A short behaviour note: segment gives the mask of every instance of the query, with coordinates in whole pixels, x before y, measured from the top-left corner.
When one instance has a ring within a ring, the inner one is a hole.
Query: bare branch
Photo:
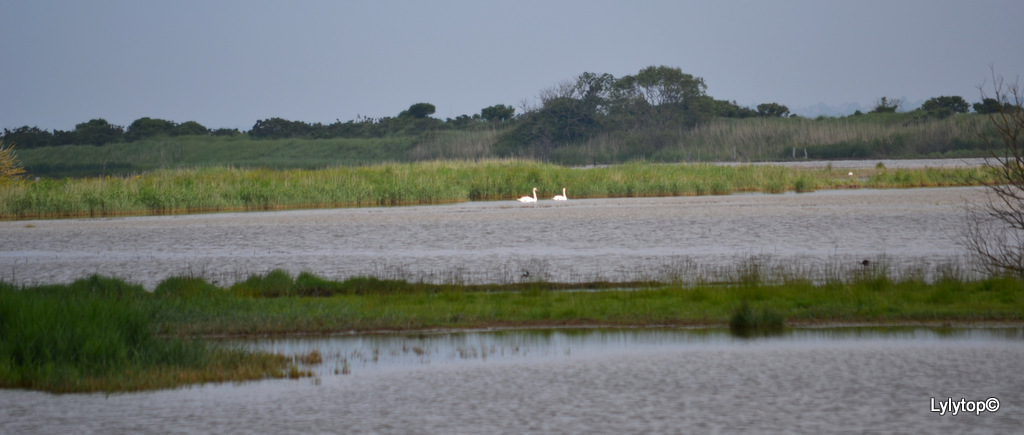
[[[968,207],[961,236],[961,242],[976,256],[979,269],[990,274],[1009,274],[1024,277],[1024,97],[1018,81],[1008,84],[992,70],[992,87],[995,99],[999,104],[999,111],[987,114],[1001,144],[997,147],[990,135],[982,135],[993,151],[986,164],[995,176],[995,181],[984,181],[988,194],[983,203]],[[983,100],[987,97],[984,84],[978,87]]]

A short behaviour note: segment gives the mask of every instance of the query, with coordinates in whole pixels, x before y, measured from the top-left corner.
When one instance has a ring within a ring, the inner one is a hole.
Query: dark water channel
[[[21,284],[66,282],[95,273],[123,277],[151,288],[171,275],[201,275],[222,285],[279,267],[295,274],[305,270],[338,281],[359,274],[430,282],[505,283],[520,280],[525,271],[535,280],[574,281],[690,278],[724,273],[753,258],[768,265],[783,265],[822,273],[845,267],[858,267],[863,259],[883,260],[900,268],[909,263],[927,268],[937,264],[962,262],[966,252],[956,241],[966,200],[982,196],[976,187],[896,190],[836,190],[799,194],[739,194],[720,196],[574,200],[559,202],[544,200],[528,206],[511,200],[414,207],[312,210],[97,219],[13,221],[0,223],[0,279]]]
[[[726,331],[698,329],[556,330],[483,331],[266,340],[241,344],[290,354],[321,353],[324,361],[313,368],[316,378],[198,386],[174,390],[121,394],[59,395],[0,389],[0,433],[212,433],[481,434],[565,433],[569,434],[674,433],[1015,433],[1024,425],[1024,327],[967,329],[900,327],[797,329],[778,336],[754,339],[732,338]],[[942,405],[957,402],[956,412]]]

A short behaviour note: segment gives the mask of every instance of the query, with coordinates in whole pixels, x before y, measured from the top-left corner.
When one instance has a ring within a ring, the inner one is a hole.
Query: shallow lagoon
[[[261,340],[244,345],[302,354],[316,348],[324,357],[315,378],[201,386],[167,391],[119,394],[61,395],[11,390],[0,390],[0,407],[6,411],[2,432],[23,433],[674,433],[686,432],[887,433],[1004,433],[1016,431],[1024,421],[1024,379],[1019,375],[1024,355],[1024,328],[984,328],[859,327],[791,330],[780,336],[740,340],[718,329],[617,329],[480,331]],[[932,400],[999,400],[997,412],[951,414],[932,411]]]
[[[173,390],[119,394],[60,395],[1,389],[2,433],[607,433],[764,432],[1007,433],[1022,425],[1024,330],[1018,327],[965,329],[900,327],[796,329],[779,336],[739,340],[718,329],[535,330],[444,332],[281,339],[228,343],[299,355],[316,350],[324,357],[312,378],[198,386]],[[779,264],[858,264],[866,258],[901,264],[957,263],[967,254],[955,240],[966,201],[981,198],[977,188],[825,191],[801,194],[575,200],[522,205],[512,201],[395,208],[373,208],[126,218],[0,222],[0,278],[16,282],[61,282],[98,272],[153,286],[171,274],[201,275],[223,284],[274,268],[313,272],[333,280],[364,274],[428,281],[513,282],[528,270],[532,277],[560,281],[656,279],[732,267],[754,256]],[[933,400],[984,400],[994,397],[1001,403],[996,413],[944,415],[932,411]]]
[[[362,275],[441,283],[511,283],[528,271],[531,279],[570,282],[591,281],[668,280],[720,273],[755,257],[766,264],[811,268],[813,273],[845,267],[858,267],[863,259],[887,262],[897,271],[908,265],[928,267],[945,263],[961,264],[968,251],[956,241],[967,201],[982,199],[980,188],[930,188],[894,190],[835,190],[798,194],[739,194],[721,196],[601,199],[557,201],[545,200],[529,205],[506,201],[408,207],[333,209],[97,219],[16,221],[0,222],[0,279],[17,283],[64,283],[95,273],[117,276],[152,288],[172,275],[198,275],[222,285],[279,267],[295,274],[305,270],[334,281]]]

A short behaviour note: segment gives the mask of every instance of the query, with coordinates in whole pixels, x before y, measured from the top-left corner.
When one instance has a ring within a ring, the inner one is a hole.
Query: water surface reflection
[[[268,340],[249,345],[297,353],[319,348],[328,357],[319,378],[202,386],[177,390],[111,395],[59,395],[11,390],[0,390],[0,407],[5,411],[0,433],[416,433],[472,434],[564,433],[568,434],[777,432],[801,434],[842,433],[1013,433],[1024,424],[1024,377],[1020,376],[1024,354],[1024,331],[1020,328],[953,329],[907,328],[799,329],[777,337],[749,340],[732,338],[723,330],[660,329],[480,332]],[[997,397],[1001,405],[996,413],[944,415],[931,411],[931,399],[981,400]],[[379,359],[362,358],[348,375],[332,374],[330,356],[372,355],[376,350]]]
[[[976,342],[1017,342],[1024,345],[1024,327],[972,328],[893,326],[878,327],[810,328],[789,329],[766,337],[745,338],[733,335],[726,328],[610,328],[532,329],[418,332],[410,334],[396,333],[280,338],[222,342],[228,345],[239,345],[247,349],[302,356],[316,350],[325,361],[314,367],[320,375],[338,375],[342,366],[348,366],[348,373],[355,374],[424,365],[468,365],[484,363],[596,357],[607,355],[673,350],[700,351],[735,348],[758,349],[806,348],[837,345],[844,346],[868,343],[898,345],[933,345],[945,342],[967,341]]]

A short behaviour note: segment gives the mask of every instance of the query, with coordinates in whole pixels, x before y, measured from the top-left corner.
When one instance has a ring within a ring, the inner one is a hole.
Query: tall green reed
[[[762,192],[807,191],[824,188],[949,186],[978,184],[992,175],[982,168],[937,168],[888,170],[883,167],[868,171],[855,178],[831,169],[803,169],[766,165],[660,164],[634,162],[620,165],[582,169],[522,160],[483,160],[478,162],[448,161],[379,164],[368,166],[278,170],[266,169],[212,168],[161,170],[125,177],[98,177],[82,179],[23,181],[0,190],[0,218],[19,218],[184,213],[215,211],[287,209],[295,208],[409,205],[447,203],[474,200],[510,200],[528,193],[536,186],[543,198],[567,188],[571,198],[714,195],[723,195],[735,192]]]
[[[19,288],[0,282],[0,387],[30,388],[56,392],[115,391],[166,388],[192,383],[250,380],[285,376],[289,361],[281,356],[217,347],[200,340],[167,338],[156,335],[160,326],[174,319],[173,311],[182,305],[168,302],[181,297],[207,305],[212,294],[209,284],[176,278],[168,280],[153,294],[123,280],[93,275],[66,285],[51,285]],[[190,288],[188,294],[173,289]]]

